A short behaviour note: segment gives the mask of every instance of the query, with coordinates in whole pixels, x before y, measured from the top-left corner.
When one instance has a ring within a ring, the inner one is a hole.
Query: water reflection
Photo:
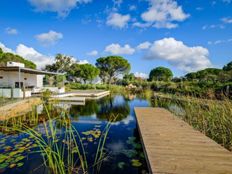
[[[115,96],[110,96],[97,100],[87,100],[85,106],[78,106],[66,103],[65,104],[55,103],[51,103],[45,107],[43,105],[39,106],[29,113],[21,117],[17,117],[9,121],[8,122],[8,126],[20,123],[25,123],[35,129],[40,130],[40,134],[45,135],[46,131],[44,128],[44,123],[47,123],[51,119],[55,121],[53,125],[59,137],[59,144],[67,143],[63,139],[66,131],[65,129],[65,125],[72,125],[76,129],[80,136],[83,144],[86,151],[87,159],[90,165],[89,173],[96,173],[97,171],[92,171],[93,164],[101,137],[102,134],[105,138],[103,137],[101,142],[104,142],[102,146],[102,164],[98,171],[100,174],[132,173],[136,174],[147,173],[147,166],[146,162],[138,134],[138,133],[134,111],[134,107],[143,106],[141,107],[148,106],[150,102],[134,96],[129,99],[121,95],[113,95]],[[33,154],[33,161],[31,155],[23,160],[24,165],[18,171],[16,167],[12,169],[6,167],[4,172],[8,174],[26,174],[31,172],[26,169],[29,168],[35,173],[49,173],[46,167],[44,165],[38,170],[30,168],[41,163],[41,155],[37,154]],[[21,135],[15,131],[14,136],[7,134],[0,134],[0,139],[5,139],[6,141],[0,143],[0,147],[10,146],[16,146],[21,140]],[[105,127],[110,123],[111,126],[108,132],[104,134]],[[15,139],[15,144],[12,145],[8,143],[8,139]],[[116,116],[116,119],[112,124],[111,121],[112,116]],[[32,123],[32,120],[37,120],[37,122]],[[45,172],[40,172],[42,167]],[[9,153],[0,148],[5,153]],[[36,150],[32,149],[30,150],[33,152]],[[47,114],[47,113],[49,113],[49,118]]]
[[[84,117],[85,116],[93,116],[95,115],[99,120],[108,121],[113,117],[111,116],[117,116],[116,122],[124,119],[129,116],[130,111],[130,107],[127,100],[122,96],[118,96],[112,97],[113,96],[108,96],[99,100],[92,100],[86,101],[86,102],[85,106],[71,106],[70,111],[70,115],[71,117],[76,119],[80,116]]]

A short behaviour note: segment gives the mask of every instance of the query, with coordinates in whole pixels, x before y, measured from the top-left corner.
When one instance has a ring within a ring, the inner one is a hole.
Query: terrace
[[[50,76],[55,76],[55,77],[64,75],[65,74],[50,72],[44,71],[27,68],[24,67],[24,64],[13,62],[8,62],[6,67],[0,67],[0,96],[7,98],[24,98],[31,97],[33,94],[40,93],[45,90],[49,90],[56,93],[63,93],[65,92],[64,85],[64,80],[58,87],[57,83],[54,85],[45,86],[44,83],[44,79],[45,75]]]

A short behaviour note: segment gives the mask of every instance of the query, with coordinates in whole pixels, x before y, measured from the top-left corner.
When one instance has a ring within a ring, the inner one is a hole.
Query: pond
[[[134,111],[134,107],[141,107],[150,106],[150,102],[145,99],[131,95],[126,96],[120,95],[108,96],[98,100],[88,100],[84,106],[73,105],[68,103],[63,104],[59,103],[49,104],[48,106],[42,105],[37,107],[31,112],[26,115],[12,119],[7,122],[1,122],[0,145],[0,173],[13,174],[27,174],[31,173],[35,174],[58,173],[96,173],[107,174],[122,173],[145,174],[149,172],[145,156],[139,135]]]

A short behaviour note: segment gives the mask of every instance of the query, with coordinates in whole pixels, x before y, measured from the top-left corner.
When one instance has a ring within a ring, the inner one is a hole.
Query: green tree
[[[83,64],[78,66],[80,67],[78,68],[76,73],[75,74],[76,76],[81,78],[86,83],[88,81],[90,81],[92,83],[93,80],[98,76],[100,72],[99,69],[94,66],[90,64]]]
[[[112,81],[112,79],[116,78],[120,75],[123,75],[129,72],[131,67],[128,61],[122,57],[118,56],[110,56],[106,57],[102,57],[98,59],[97,60],[96,65],[100,70],[100,76],[103,81],[104,82],[108,82],[110,85]]]
[[[65,73],[63,72],[69,73],[70,69],[71,71],[71,66],[74,64],[73,57],[60,54],[57,54],[55,58],[55,63],[51,64],[52,65],[47,65],[45,66],[45,70],[53,72]]]
[[[172,79],[173,78],[173,74],[171,70],[167,68],[163,67],[158,67],[152,70],[151,71],[149,75],[149,80],[152,81],[168,81]]]
[[[6,66],[7,62],[11,61],[16,62],[22,63],[26,66],[25,67],[33,69],[36,69],[36,65],[32,62],[28,60],[27,60],[22,57],[21,56],[10,53],[6,53],[2,52],[1,54],[0,52],[0,66]]]
[[[3,52],[2,48],[0,48],[0,54],[4,53]]]
[[[224,72],[225,71],[229,71],[232,70],[232,61],[228,63],[228,64],[223,67]]]
[[[130,82],[135,80],[135,75],[132,73],[124,75],[123,80],[129,81]]]
[[[217,80],[218,76],[222,71],[221,69],[213,68],[206,68],[206,69],[195,72],[189,73],[184,76],[189,80],[212,80],[210,81],[214,80]]]

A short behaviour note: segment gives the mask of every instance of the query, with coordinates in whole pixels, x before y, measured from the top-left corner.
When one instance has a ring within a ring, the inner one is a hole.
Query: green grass
[[[174,95],[164,96],[157,96],[153,101],[153,106],[165,107],[185,121],[191,125],[196,129],[199,130],[212,139],[226,148],[232,150],[232,100],[225,100],[221,101],[213,100],[200,99],[189,97],[182,97],[180,98]]]

